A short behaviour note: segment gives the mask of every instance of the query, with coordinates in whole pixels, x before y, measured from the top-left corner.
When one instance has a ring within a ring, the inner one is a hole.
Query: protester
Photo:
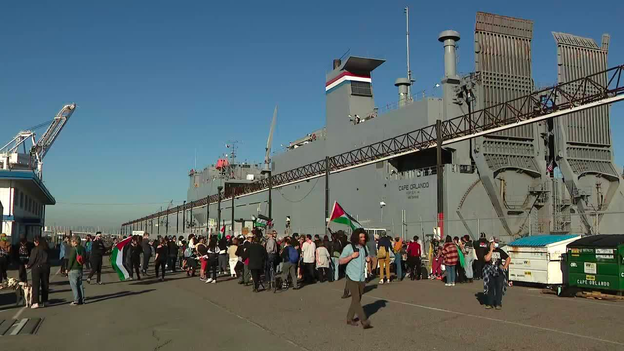
[[[450,236],[447,236],[445,242],[442,252],[444,259],[444,264],[446,268],[446,286],[455,286],[456,272],[456,265],[458,264],[459,258],[457,247]]]
[[[34,247],[34,243],[28,242],[25,235],[21,235],[20,240],[16,247],[16,256],[17,254],[16,260],[18,264],[18,269],[19,281],[24,283],[27,282],[27,273],[26,266],[30,258],[31,252]]]
[[[368,274],[367,281],[373,280],[375,276],[376,278],[376,273],[378,265],[377,252],[376,238],[372,234],[367,243],[367,248],[369,260],[367,260],[367,270]]]
[[[382,232],[379,240],[378,241],[378,245],[377,258],[379,263],[380,275],[380,279],[379,284],[390,283],[391,279],[390,272],[390,254],[392,250],[392,244],[389,238],[385,232]],[[383,280],[385,276],[385,281]]]
[[[347,245],[344,249],[340,257],[340,264],[346,264],[346,280],[348,289],[352,299],[347,315],[346,324],[356,326],[359,324],[354,320],[356,313],[364,329],[368,329],[372,327],[365,313],[361,304],[361,299],[364,292],[365,282],[365,276],[366,262],[372,260],[367,254],[366,244],[367,242],[367,233],[361,228],[354,230],[351,236],[351,245]]]
[[[265,271],[265,278],[268,283],[269,287],[273,286],[275,281],[275,269],[276,263],[278,259],[278,247],[276,239],[277,235],[277,231],[272,230],[268,236],[266,240],[265,247],[267,255]]]
[[[217,243],[217,238],[214,236],[212,236],[207,247],[207,249],[208,275],[211,271],[211,275],[206,281],[206,283],[210,283],[217,284],[217,273],[220,253],[220,249]]]
[[[148,268],[150,259],[152,255],[152,245],[150,244],[149,237],[149,233],[144,233],[143,235],[143,239],[141,242],[143,257],[142,271],[144,275],[147,275]]]
[[[179,267],[183,270],[185,269],[183,265],[184,259],[185,261],[184,255],[184,251],[186,248],[187,244],[183,236],[179,236],[178,239],[176,243],[178,247]]]
[[[290,275],[292,285],[295,290],[299,289],[298,285],[297,272],[297,265],[299,261],[299,254],[297,250],[291,245],[291,242],[297,242],[297,240],[286,237],[284,240],[285,245],[283,251],[282,249],[281,258],[283,263],[282,270],[280,277],[285,283]]]
[[[254,286],[253,292],[258,292],[261,284],[261,272],[264,270],[267,253],[265,248],[260,244],[260,239],[257,237],[253,237],[253,241],[251,243],[245,251],[243,255],[243,259],[248,261],[248,268],[251,272],[252,277]]]
[[[480,232],[480,239],[473,244],[477,258],[474,265],[474,278],[478,280],[482,278],[482,273],[484,262],[484,258],[487,253],[489,249],[489,243],[484,232]]]
[[[8,280],[7,272],[8,264],[10,260],[11,250],[11,246],[9,242],[5,233],[1,233],[0,236],[0,289],[2,289],[2,283],[6,280]]]
[[[64,236],[61,243],[60,248],[59,255],[59,259],[61,263],[60,271],[61,275],[66,276],[67,276],[67,268],[69,251],[70,247],[69,238],[68,236]]]
[[[432,246],[433,247],[432,260],[432,269],[430,277],[430,279],[442,279],[442,271],[443,259],[442,250],[437,244]]]
[[[85,268],[87,269],[91,269],[90,264],[90,257],[92,246],[92,238],[91,234],[87,234],[85,240],[85,246],[84,244],[85,252],[85,262],[83,266],[83,270]]]
[[[502,298],[506,291],[507,283],[507,273],[511,259],[506,252],[499,247],[498,239],[493,237],[490,241],[489,251],[484,257],[483,275],[484,289],[484,293],[486,297],[486,309],[492,309],[493,307],[497,310],[502,309]]]
[[[31,308],[34,309],[45,306],[48,301],[49,289],[49,277],[50,273],[49,252],[47,241],[39,236],[34,238],[34,247],[31,252],[30,258],[26,267],[32,269],[32,303]]]
[[[248,264],[248,260],[242,257],[246,257],[245,251],[248,249],[255,234],[249,232],[249,228],[243,228],[242,232],[245,236],[245,240],[242,245],[239,245],[236,254],[242,258],[243,264],[243,274],[241,274],[241,278],[238,284],[243,284],[248,285],[251,277],[251,273]]]
[[[238,247],[238,240],[239,239],[236,238],[232,239],[232,244],[229,246],[227,251],[229,259],[230,275],[231,277],[236,278],[236,266],[238,262],[238,257],[236,254]]]
[[[465,235],[462,239],[463,243],[464,243],[463,247],[463,251],[465,260],[465,265],[464,269],[465,271],[465,275],[467,282],[471,283],[473,281],[474,277],[473,265],[475,261],[476,257],[475,250],[471,239],[469,235]]]
[[[81,245],[81,238],[77,236],[73,236],[71,239],[71,247],[68,253],[68,263],[67,268],[70,286],[71,287],[74,298],[70,305],[74,306],[86,303],[85,302],[85,291],[82,280],[83,276],[83,266],[86,261],[86,250]]]
[[[92,244],[91,255],[91,270],[87,279],[87,281],[90,285],[91,279],[96,272],[96,280],[97,284],[102,285],[101,277],[102,267],[102,262],[106,249],[102,240],[101,232],[97,232],[94,240]]]
[[[456,283],[465,283],[467,280],[465,273],[465,264],[464,247],[464,243],[459,237],[455,236],[453,240],[457,248],[458,256],[458,265],[456,265]]]
[[[228,263],[228,255],[227,248],[230,237],[229,235],[227,236],[223,236],[219,239],[218,244],[219,249],[218,264],[218,268],[219,274],[225,275],[229,272]]]
[[[198,242],[195,246],[195,250],[199,259],[200,263],[200,281],[207,281],[207,274],[209,269],[208,252],[208,248],[203,237],[198,238]],[[188,250],[193,251],[190,244]]]
[[[130,253],[131,257],[131,266],[129,272],[131,279],[133,275],[133,271],[136,271],[137,280],[141,280],[140,271],[141,255],[143,252],[143,241],[140,236],[134,236],[131,241]]]
[[[407,251],[407,264],[411,280],[416,280],[414,279],[420,280],[421,276],[421,264],[422,266],[421,257],[421,247],[418,241],[418,236],[414,236],[413,241],[408,244]]]
[[[173,237],[170,237],[167,243],[168,259],[168,269],[172,272],[176,273],[176,269],[178,250],[178,246],[176,242],[175,236],[171,236]]]
[[[319,281],[324,282],[330,279],[329,277],[330,273],[329,274],[330,261],[331,257],[328,250],[325,246],[324,242],[320,242],[319,246],[316,250],[316,266],[318,273]]]
[[[339,259],[343,248],[343,244],[340,239],[344,235],[344,231],[339,231],[335,233],[332,233],[331,252],[332,257],[331,257],[334,279],[332,280],[337,281],[340,277],[340,269],[341,265],[339,263]]]
[[[403,273],[402,266],[403,262],[402,257],[404,252],[403,247],[403,242],[402,238],[398,237],[395,238],[395,243],[393,249],[393,251],[395,255],[395,261],[397,280],[402,282],[403,278]]]
[[[166,264],[168,256],[166,239],[161,238],[159,243],[156,249],[156,253],[154,261],[155,265],[155,275],[158,279],[159,271],[161,271],[161,276],[159,279],[161,282],[164,281],[165,276]]]
[[[303,274],[304,276],[304,282],[307,284],[313,284],[315,281],[314,266],[315,262],[316,244],[312,240],[312,235],[308,234],[305,241],[302,246],[302,252],[304,268]]]

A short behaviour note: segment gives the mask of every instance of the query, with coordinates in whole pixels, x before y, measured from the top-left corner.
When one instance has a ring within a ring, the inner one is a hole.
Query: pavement
[[[480,282],[449,287],[438,281],[406,281],[382,285],[372,282],[367,285],[363,305],[374,327],[368,330],[346,325],[345,320],[350,300],[340,299],[345,280],[307,286],[297,291],[251,293],[251,287],[242,286],[228,278],[220,279],[217,284],[205,284],[196,278],[187,278],[185,274],[168,274],[165,282],[158,282],[153,277],[139,281],[119,282],[107,264],[103,279],[106,285],[86,285],[87,305],[71,306],[72,296],[67,279],[59,275],[52,275],[51,307],[33,310],[14,306],[14,294],[0,290],[0,320],[43,319],[35,334],[0,336],[0,350],[68,350],[72,349],[101,350],[284,350],[489,350],[624,350],[624,335],[621,324],[624,303],[560,297],[542,294],[540,289],[515,286],[507,290],[502,310],[485,310],[476,297],[483,290]]]

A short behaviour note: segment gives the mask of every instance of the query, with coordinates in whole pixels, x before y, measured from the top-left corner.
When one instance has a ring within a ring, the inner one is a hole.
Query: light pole
[[[223,186],[220,185],[217,187],[218,191],[218,213],[217,224],[218,228],[217,229],[218,233],[220,233],[221,225],[221,205],[222,193]]]
[[[381,225],[383,228],[383,216],[384,210],[383,212],[385,205],[386,207],[386,203],[383,201],[382,201],[378,204],[380,205],[381,213]]]
[[[182,215],[183,233],[185,232],[186,222],[185,224],[186,218],[186,199],[183,203]]]

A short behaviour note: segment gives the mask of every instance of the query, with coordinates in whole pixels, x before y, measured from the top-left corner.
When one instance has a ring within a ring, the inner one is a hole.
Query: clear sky
[[[539,86],[556,83],[556,47],[550,31],[560,31],[590,37],[599,42],[603,32],[612,34],[608,65],[624,64],[624,30],[621,25],[624,1],[368,1],[68,1],[6,1],[0,3],[0,142],[8,141],[17,131],[51,119],[64,103],[77,102],[78,109],[44,161],[44,181],[59,203],[47,209],[48,225],[89,225],[118,227],[122,222],[153,212],[172,200],[177,204],[186,198],[189,170],[194,167],[196,149],[198,168],[214,162],[224,151],[227,140],[241,140],[238,158],[261,162],[275,103],[280,105],[274,149],[324,125],[324,74],[331,69],[331,60],[347,52],[387,59],[372,75],[377,106],[396,101],[395,79],[405,75],[404,5],[411,6],[411,46],[414,92],[425,90],[430,94],[443,73],[443,50],[436,37],[445,28],[460,31],[459,72],[473,71],[473,35],[476,10],[534,20],[533,77]],[[613,135],[624,133],[624,105],[612,108]],[[617,164],[623,164],[624,141],[614,137]]]

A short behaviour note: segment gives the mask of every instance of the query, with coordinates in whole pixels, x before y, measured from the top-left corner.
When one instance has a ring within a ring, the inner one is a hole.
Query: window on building
[[[372,92],[371,83],[366,82],[362,82],[352,81],[351,84],[351,91],[352,95],[365,96],[372,97]]]

